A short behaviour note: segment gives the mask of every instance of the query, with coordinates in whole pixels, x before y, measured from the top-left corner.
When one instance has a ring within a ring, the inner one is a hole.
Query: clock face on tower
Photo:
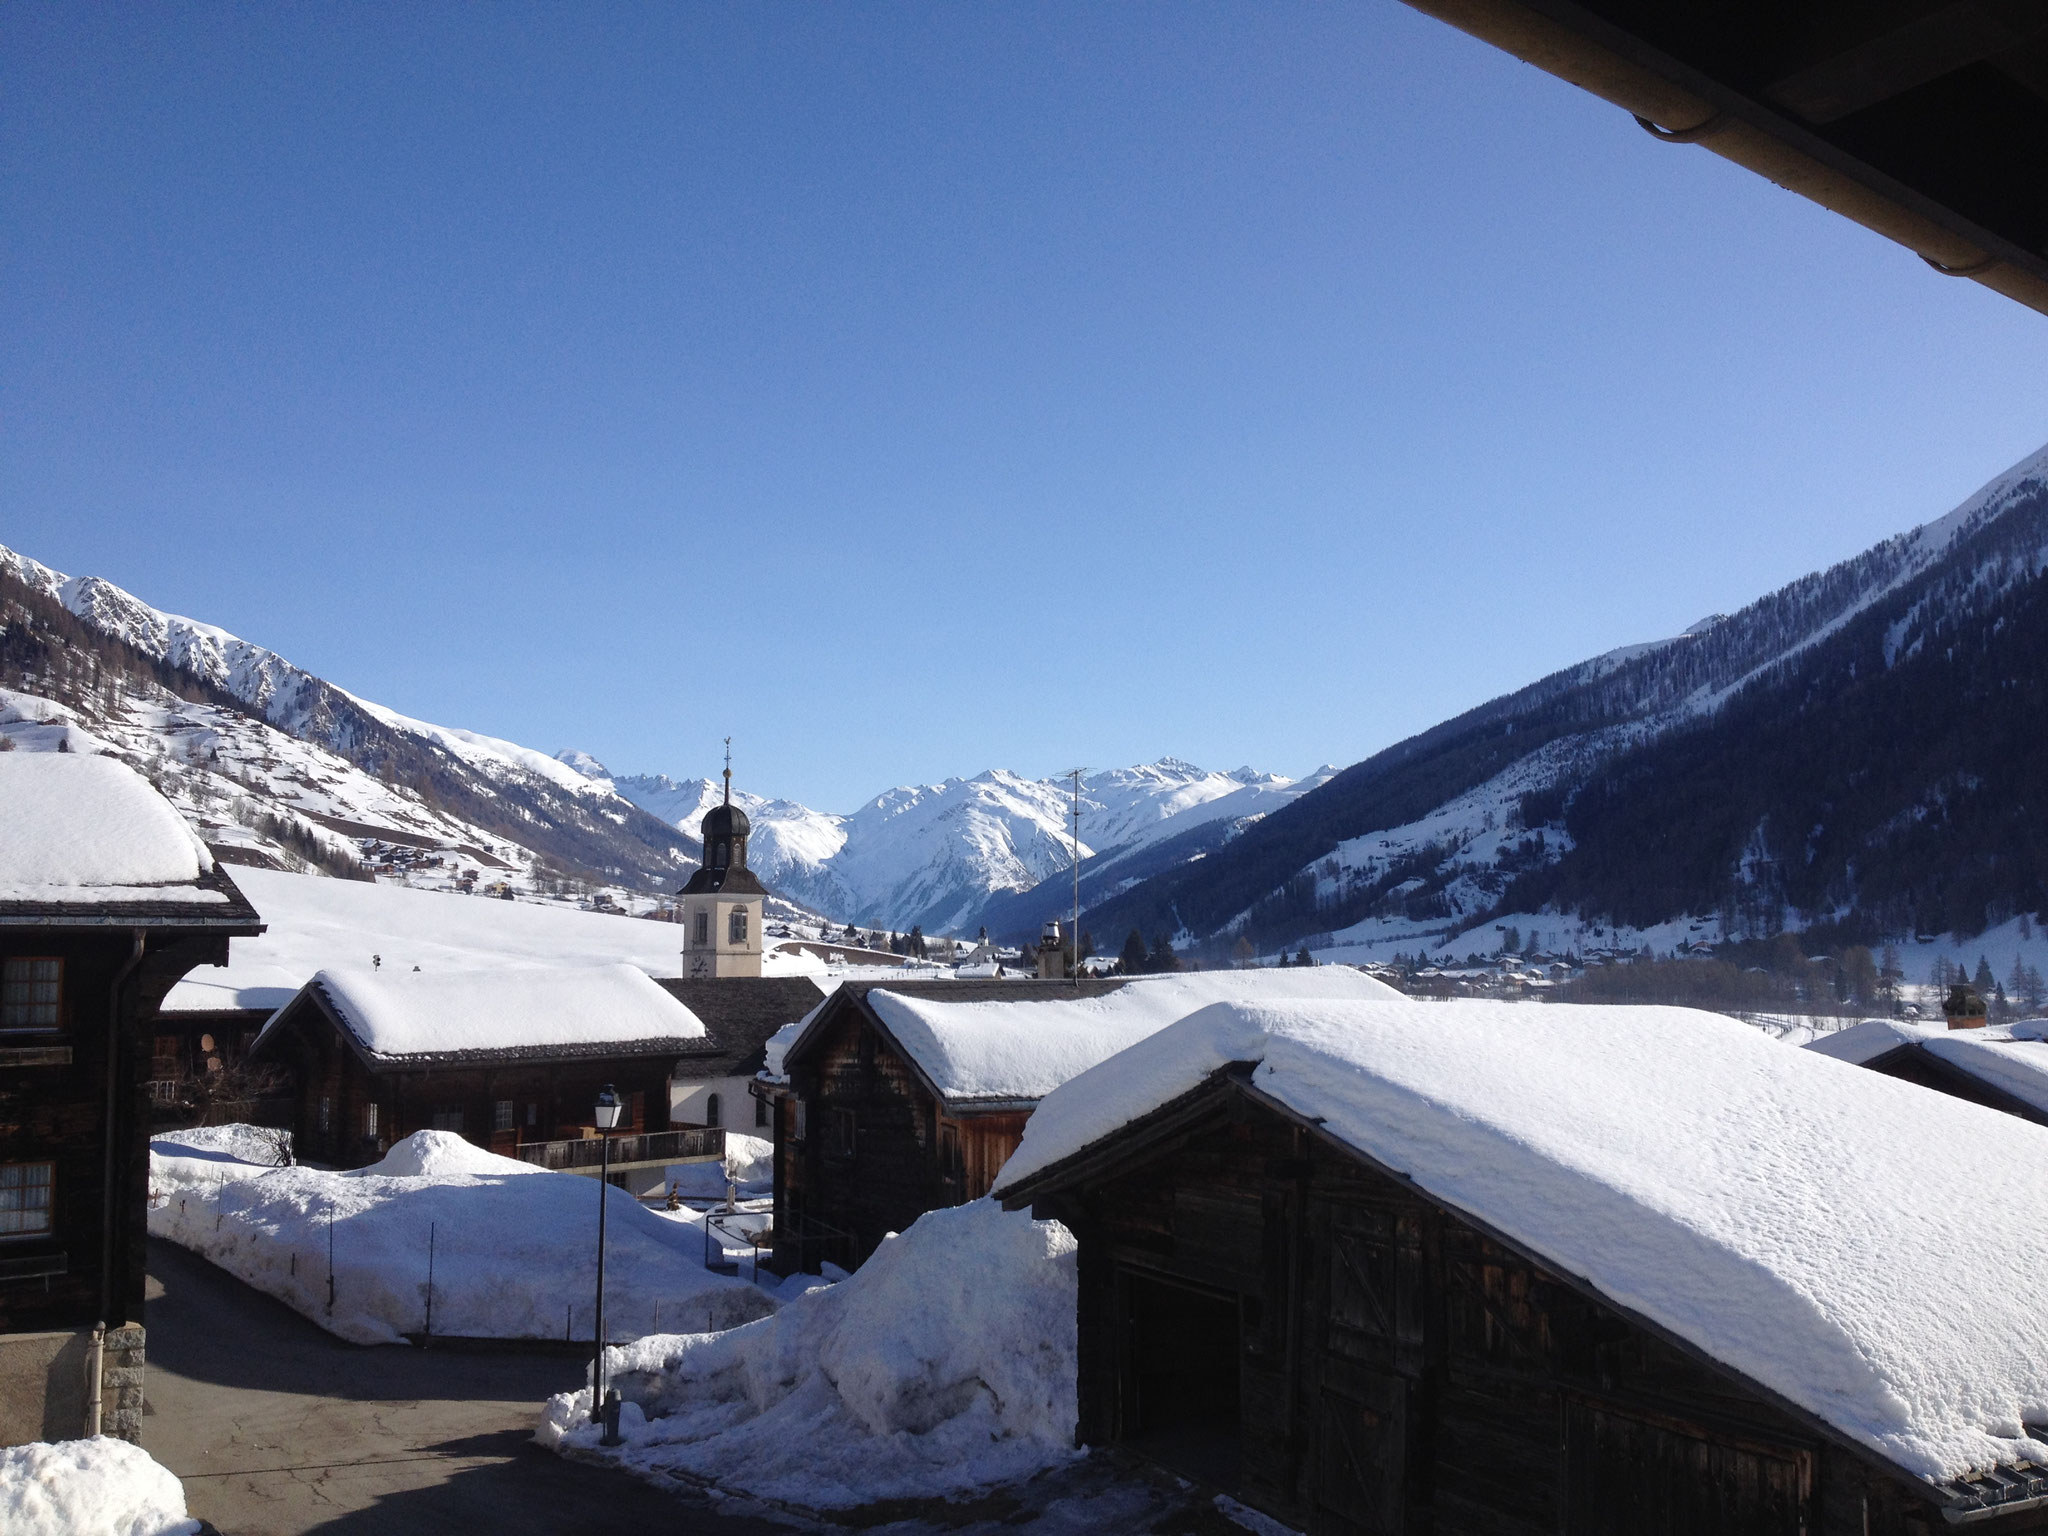
[[[710,972],[710,957],[700,954],[693,957],[690,964],[690,974],[695,977],[708,976]]]

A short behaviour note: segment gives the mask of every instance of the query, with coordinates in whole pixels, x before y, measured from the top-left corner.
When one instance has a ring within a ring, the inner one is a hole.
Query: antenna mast
[[[1079,802],[1079,780],[1084,769],[1077,767],[1068,771],[1072,789],[1072,838],[1070,849],[1073,883],[1073,926],[1071,940],[1073,947],[1073,982],[1077,987],[1081,974],[1080,940],[1078,880],[1079,872],[1078,850]]]

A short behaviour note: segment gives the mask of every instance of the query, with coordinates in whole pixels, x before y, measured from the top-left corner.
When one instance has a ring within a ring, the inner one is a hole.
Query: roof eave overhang
[[[2043,314],[2048,314],[2048,257],[2025,249],[1865,163],[1784,115],[1680,62],[1569,0],[1405,0],[1409,5],[1584,90],[1760,175],[1908,248],[1947,275],[1965,276]]]

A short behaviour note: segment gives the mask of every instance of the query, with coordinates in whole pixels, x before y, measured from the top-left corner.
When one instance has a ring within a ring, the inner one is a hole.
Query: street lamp
[[[608,1083],[602,1087],[597,1097],[594,1116],[601,1141],[600,1207],[599,1214],[594,1345],[595,1355],[592,1373],[592,1395],[591,1422],[598,1423],[605,1421],[604,1338],[604,1281],[606,1214],[609,1180],[609,1134],[618,1128],[624,1106],[613,1085]]]

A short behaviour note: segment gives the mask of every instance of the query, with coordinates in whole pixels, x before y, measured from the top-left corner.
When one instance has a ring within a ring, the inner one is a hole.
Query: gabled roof
[[[143,777],[113,758],[93,754],[13,752],[0,754],[0,925],[51,928],[197,928],[234,935],[261,932],[257,914],[172,806]]]
[[[1871,1019],[1811,1041],[1805,1049],[1858,1065],[1888,1071],[1907,1055],[1926,1058],[2016,1102],[2015,1111],[2048,1120],[2048,1021],[2036,1020],[1959,1030],[1885,1019]]]
[[[1596,1295],[1961,1506],[1975,1494],[1949,1481],[1998,1467],[2048,1465],[2048,1318],[2038,1294],[2048,1236],[2048,1129],[1782,1044],[1722,1016],[1674,1008],[1407,1002],[1215,1005],[1158,1033],[1056,1090],[1040,1105],[994,1191],[1008,1205],[1052,1194],[1086,1165],[1129,1154],[1137,1123],[1234,1071],[1252,1093]]]
[[[426,973],[337,967],[319,971],[266,1025],[252,1050],[261,1051],[288,1026],[312,1013],[326,1020],[372,1070],[509,1061],[541,1061],[678,1055],[714,1046],[701,1019],[636,967],[619,964],[598,966],[520,967]]]
[[[849,983],[840,989],[841,1006],[856,1008],[910,1067],[929,1092],[955,1112],[995,1112],[1029,1108],[1060,1084],[1188,1014],[1219,1000],[1396,998],[1394,990],[1346,966],[1192,972],[1103,981],[1025,980],[1009,982],[954,981]],[[798,1067],[813,1044],[823,1037],[838,1012],[828,1004],[785,1054],[785,1071]]]

